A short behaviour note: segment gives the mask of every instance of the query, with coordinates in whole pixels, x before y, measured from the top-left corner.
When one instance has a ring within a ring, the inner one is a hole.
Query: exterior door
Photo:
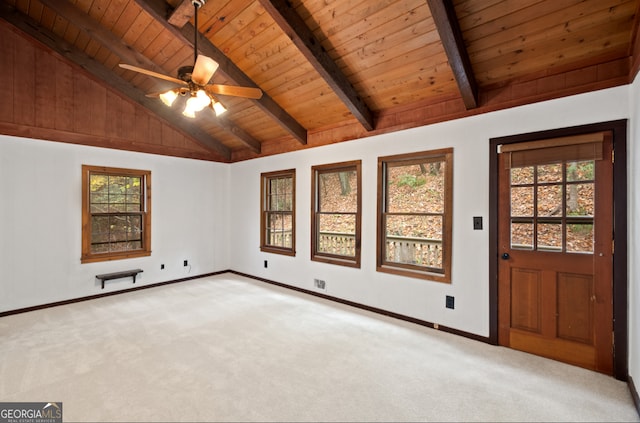
[[[499,157],[498,242],[499,263],[498,268],[498,341],[501,345],[612,375],[613,371],[613,177],[611,133],[600,133],[501,146]]]

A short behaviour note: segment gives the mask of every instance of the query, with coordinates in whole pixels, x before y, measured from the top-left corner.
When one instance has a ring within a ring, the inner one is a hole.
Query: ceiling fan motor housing
[[[193,73],[194,66],[183,66],[178,69],[178,78],[186,82],[191,82],[192,73]]]

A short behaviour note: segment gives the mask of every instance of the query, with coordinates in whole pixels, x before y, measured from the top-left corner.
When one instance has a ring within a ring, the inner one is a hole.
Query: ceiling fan
[[[223,95],[257,99],[262,98],[262,92],[259,88],[214,84],[208,83],[220,65],[214,60],[204,55],[198,55],[197,41],[198,35],[198,10],[207,0],[191,0],[194,7],[195,30],[194,43],[194,66],[181,66],[178,70],[178,78],[176,78],[127,64],[118,64],[123,68],[150,76],[172,82],[180,86],[164,92],[147,94],[147,97],[153,97],[160,98],[166,106],[171,106],[178,96],[188,97],[183,114],[188,117],[195,118],[195,112],[201,111],[206,107],[210,106],[218,116],[225,112],[226,108],[216,99],[215,95]]]

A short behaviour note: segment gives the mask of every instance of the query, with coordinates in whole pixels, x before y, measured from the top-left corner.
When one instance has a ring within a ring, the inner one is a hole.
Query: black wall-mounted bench
[[[96,278],[101,280],[102,284],[102,289],[104,289],[104,285],[105,281],[110,280],[123,278],[128,277],[133,277],[133,282],[135,285],[137,275],[144,271],[141,269],[133,269],[131,270],[124,271],[102,274],[96,275]]]

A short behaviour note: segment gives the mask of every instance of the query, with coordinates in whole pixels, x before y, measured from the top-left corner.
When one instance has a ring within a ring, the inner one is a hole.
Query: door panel
[[[565,273],[559,273],[557,287],[557,305],[558,309],[557,332],[558,338],[564,339],[570,341],[581,342],[589,345],[593,344],[593,308],[592,303],[594,298],[593,277],[589,275],[581,275]]]
[[[586,149],[583,143],[574,149],[566,139],[561,151],[553,147],[553,140],[548,140],[551,150],[536,147],[532,152],[516,146],[514,155],[500,154],[499,167],[498,245],[500,257],[498,268],[498,341],[502,345],[609,374],[613,372],[613,352],[612,343],[613,315],[612,296],[613,186],[610,134],[599,133],[600,141]]]
[[[512,268],[511,273],[511,327],[537,333],[541,333],[541,321],[542,311],[541,295],[542,289],[541,284],[542,280],[540,271],[529,269],[524,269]]]

